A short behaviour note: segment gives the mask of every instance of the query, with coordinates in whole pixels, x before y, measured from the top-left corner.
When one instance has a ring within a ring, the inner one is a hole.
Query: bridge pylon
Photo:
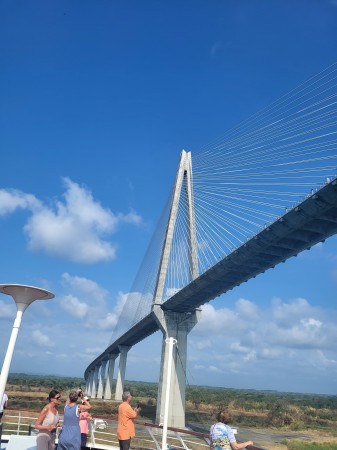
[[[159,327],[163,334],[160,374],[158,389],[156,416],[156,424],[163,423],[165,407],[167,382],[169,376],[171,380],[169,396],[169,403],[168,408],[169,412],[168,421],[168,426],[180,428],[185,428],[185,402],[186,380],[187,342],[187,335],[200,320],[201,310],[196,310],[193,314],[185,313],[165,312],[159,307],[155,307],[154,312]],[[168,373],[168,359],[169,345],[167,341],[167,337],[172,337],[177,341],[177,345],[173,349],[171,373]]]
[[[163,334],[160,374],[158,389],[156,417],[156,424],[163,423],[165,407],[167,384],[168,377],[170,377],[169,407],[168,426],[185,428],[185,402],[186,380],[187,340],[187,335],[197,323],[200,317],[201,311],[197,310],[191,313],[180,313],[172,311],[163,311],[161,307],[170,255],[181,194],[184,186],[186,211],[186,221],[188,225],[188,252],[190,275],[191,281],[198,277],[198,262],[194,207],[193,200],[192,165],[191,153],[182,150],[175,182],[171,206],[161,256],[152,308],[152,312],[160,330]],[[173,349],[171,374],[168,373],[168,359],[169,345],[166,338],[174,338],[178,343]]]

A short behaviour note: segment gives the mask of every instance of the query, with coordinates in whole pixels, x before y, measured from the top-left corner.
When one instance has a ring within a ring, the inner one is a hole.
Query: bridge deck
[[[265,271],[337,233],[337,180],[334,179],[260,232],[254,236],[174,295],[160,306],[164,311],[191,312],[205,303],[243,283]],[[113,343],[97,358],[86,369],[85,375],[100,362],[107,359],[109,354],[119,354],[118,345],[133,346],[159,329],[152,312],[150,313]]]
[[[253,237],[173,296],[162,305],[162,309],[180,312],[188,312],[243,283],[274,266],[303,251],[337,233],[337,181],[334,180],[312,195]]]

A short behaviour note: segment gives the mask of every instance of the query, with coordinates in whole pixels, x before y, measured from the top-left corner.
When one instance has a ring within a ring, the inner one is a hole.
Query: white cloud
[[[205,366],[200,364],[195,364],[193,368],[197,370],[203,370],[207,368]]]
[[[19,208],[28,210],[31,214],[24,228],[28,241],[28,249],[34,252],[42,252],[50,256],[68,259],[70,261],[89,264],[115,259],[117,246],[108,241],[107,237],[116,232],[119,226],[124,223],[137,225],[141,223],[142,219],[136,212],[132,211],[126,214],[120,213],[115,214],[109,209],[102,206],[98,201],[94,199],[91,192],[85,187],[79,185],[68,178],[64,178],[65,193],[62,200],[56,200],[46,206],[33,195],[10,189],[0,191],[0,215],[6,215],[14,212]]]
[[[250,350],[249,348],[242,345],[241,344],[240,342],[235,342],[237,341],[230,343],[230,349],[235,352],[246,354],[247,354],[251,351]]]
[[[118,317],[116,314],[112,313],[108,313],[105,318],[101,319],[98,323],[98,327],[101,329],[107,329],[111,330],[116,326],[118,321]]]
[[[314,307],[304,298],[298,298],[285,302],[280,299],[274,299],[263,308],[259,308],[250,301],[241,298],[230,308],[223,308],[215,309],[210,303],[203,306],[201,320],[191,332],[189,352],[189,361],[193,361],[195,368],[207,367],[212,372],[222,371],[226,373],[232,373],[242,377],[261,373],[261,367],[266,367],[266,372],[277,373],[285,366],[290,366],[302,376],[305,371],[314,364],[317,369],[322,361],[319,371],[323,369],[324,363],[329,367],[335,367],[335,354],[334,343],[337,338],[337,329],[334,318],[337,312]],[[331,356],[324,356],[329,349]]]
[[[69,357],[69,355],[64,353],[59,353],[61,354],[55,354],[55,357],[59,359],[68,359]]]
[[[92,348],[89,347],[84,349],[85,353],[91,355],[99,355],[97,354],[101,353],[102,349],[98,347]]]
[[[60,303],[62,308],[72,316],[77,318],[80,319],[84,319],[88,312],[89,308],[89,307],[85,302],[81,302],[78,298],[72,295],[67,295],[62,298]]]
[[[118,214],[117,217],[120,222],[122,222],[134,224],[139,224],[142,222],[142,218],[134,211],[132,211],[126,214]]]
[[[275,309],[275,302],[271,301],[260,308],[251,308],[251,302],[241,298],[228,308],[215,309],[210,303],[203,310],[202,319],[189,335],[188,342],[188,361],[187,376],[192,384],[208,384],[233,387],[239,385],[259,389],[278,388],[284,390],[295,389],[295,380],[306,380],[308,376],[325,378],[330,374],[337,374],[337,361],[334,343],[337,338],[337,332],[334,319],[336,312],[332,310],[328,312],[313,306],[306,300],[294,299],[286,302],[279,299]],[[83,369],[107,347],[112,330],[128,295],[120,292],[113,302],[109,297],[109,293],[96,283],[89,279],[64,273],[62,277],[63,286],[69,296],[75,297],[80,304],[85,304],[86,313],[82,319],[78,317],[78,325],[72,317],[71,322],[55,325],[54,333],[58,336],[57,343],[58,353],[54,355],[52,365],[54,372],[61,360],[63,366],[70,365],[75,356],[78,366]],[[148,370],[149,364],[154,370],[156,379],[159,364],[162,335],[158,333],[131,349],[128,359],[128,377],[135,377],[142,373],[149,377]],[[287,380],[282,380],[281,373],[291,366],[292,382],[288,387]],[[35,332],[35,339],[40,338],[39,344],[34,347],[40,348],[45,337],[43,329],[39,334]],[[211,320],[210,324],[197,329],[203,320]],[[39,358],[47,358],[46,352],[39,354]],[[304,313],[302,317],[297,313],[300,308]],[[62,307],[60,302],[55,302],[55,306]],[[139,294],[135,293],[131,298],[135,299]],[[79,306],[72,300],[69,304]],[[37,359],[37,350],[32,357]],[[118,359],[115,365],[115,371],[118,365]]]
[[[54,343],[48,335],[43,333],[39,330],[34,330],[32,333],[32,338],[33,340],[38,346],[43,347],[54,347],[55,344]]]
[[[66,191],[64,195],[64,202],[56,201],[53,208],[45,207],[34,212],[24,228],[29,240],[28,246],[31,251],[42,251],[52,256],[65,257],[71,261],[87,263],[92,263],[109,260],[115,257],[115,247],[104,239],[105,234],[114,232],[118,222],[117,217],[109,210],[104,208],[94,199],[89,191],[68,179],[65,180]]]
[[[93,281],[84,277],[72,276],[65,272],[62,276],[62,284],[64,288],[68,293],[61,300],[61,307],[72,316],[82,320],[83,325],[88,327],[97,326],[97,318],[101,318],[106,312],[106,301],[108,296],[108,292]]]
[[[124,307],[127,300],[131,294],[124,294],[124,293],[120,291],[118,294],[117,301],[117,303],[114,309],[114,311],[118,317],[121,313]]]
[[[272,318],[277,322],[279,326],[289,327],[292,323],[296,323],[304,317],[313,315],[313,309],[310,305],[306,299],[300,298],[295,299],[291,302],[287,303],[282,302],[282,300],[275,297],[272,301]]]
[[[258,309],[251,301],[243,299],[239,299],[236,303],[234,311],[228,308],[215,309],[211,304],[206,304],[201,307],[202,311],[201,319],[195,328],[196,332],[206,336],[209,333],[223,335],[227,335],[230,333],[234,335],[239,335],[243,333],[243,331],[250,327],[250,321],[255,320],[258,315]]]
[[[72,276],[66,272],[62,276],[62,283],[63,287],[68,293],[61,298],[61,307],[71,316],[81,320],[82,324],[86,329],[105,330],[112,332],[116,325],[128,295],[119,292],[113,307],[109,308],[109,292],[93,281],[84,277]]]
[[[240,298],[236,303],[236,310],[241,318],[243,318],[249,320],[255,320],[258,316],[258,309],[256,305],[250,301],[242,298]]]
[[[321,327],[321,323],[312,319],[301,319],[295,324],[288,328],[278,328],[276,324],[270,324],[268,331],[271,337],[269,342],[278,345],[286,346],[292,348],[317,348],[325,345],[326,334]]]
[[[152,294],[147,293],[133,292],[125,293],[119,292],[118,294],[117,303],[113,311],[116,316],[116,322],[118,318],[117,327],[114,330],[114,340],[118,336],[122,335],[125,330],[129,328],[141,318],[149,312],[149,305],[151,305],[153,299]]]
[[[219,368],[213,365],[212,365],[208,367],[209,371],[213,372],[222,373],[224,372]]]
[[[108,330],[113,331],[117,325],[119,320],[120,320],[120,315],[126,300],[127,296],[128,295],[122,294],[124,293],[119,292],[117,297],[114,306],[111,311],[110,311],[103,317],[97,320],[97,328],[101,329],[102,330]]]
[[[200,334],[205,335],[211,332],[213,334],[217,333],[220,334],[227,334],[232,331],[236,329],[238,318],[237,313],[226,308],[216,309],[210,304],[206,304],[201,307],[202,311],[201,319],[195,327],[195,331]]]
[[[280,359],[283,355],[284,353],[282,349],[278,348],[261,348],[259,352],[259,357],[262,359]]]
[[[89,299],[94,299],[96,304],[101,303],[106,301],[108,295],[108,291],[100,286],[95,282],[85,277],[73,276],[67,273],[62,273],[62,284],[66,289],[70,289],[71,291],[76,293],[82,297]]]
[[[208,339],[204,339],[206,340],[198,341],[196,343],[196,347],[200,350],[206,349],[207,348],[211,348],[212,345],[210,340]]]
[[[13,300],[9,299],[9,301],[8,302],[1,300],[0,301],[0,318],[2,319],[13,318],[15,317],[15,313],[16,309]]]
[[[33,195],[24,193],[18,190],[12,189],[0,189],[0,216],[10,214],[18,209],[37,210],[42,206],[40,201]]]
[[[326,356],[323,351],[319,350],[318,350],[316,354],[320,365],[326,366],[330,367],[331,366],[337,369],[337,360],[335,359],[330,359],[327,357]]]
[[[29,250],[36,252],[40,251],[52,256],[65,258],[71,261],[85,263],[95,263],[99,261],[107,261],[115,258],[116,248],[111,244],[100,237],[97,229],[95,230],[86,224],[81,223],[68,215],[61,215],[50,210],[44,209],[30,218],[24,229],[29,239],[28,246]]]

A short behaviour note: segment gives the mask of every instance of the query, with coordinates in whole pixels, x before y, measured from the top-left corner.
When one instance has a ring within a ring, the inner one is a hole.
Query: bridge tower
[[[185,427],[185,402],[186,378],[187,335],[197,323],[200,317],[200,309],[189,313],[184,313],[172,311],[163,311],[161,307],[166,277],[179,204],[182,194],[182,190],[184,186],[187,224],[188,228],[188,253],[191,282],[199,276],[195,219],[193,200],[193,186],[191,153],[182,150],[173,192],[172,200],[161,256],[155,290],[152,311],[160,329],[163,333],[160,375],[157,400],[156,423],[162,423],[164,417],[167,383],[168,377],[170,377],[169,407],[168,426],[181,428]],[[168,341],[170,337],[174,338],[177,342],[173,349],[171,373],[168,373],[168,356],[169,346]]]

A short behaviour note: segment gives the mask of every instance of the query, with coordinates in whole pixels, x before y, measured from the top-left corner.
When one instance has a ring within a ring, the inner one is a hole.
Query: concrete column
[[[127,352],[129,351],[131,347],[129,346],[118,346],[120,353],[119,367],[118,370],[116,386],[115,399],[117,401],[122,401],[122,395],[124,390],[125,374],[127,356]]]
[[[110,354],[109,357],[109,361],[108,372],[106,380],[104,395],[104,399],[106,400],[110,400],[112,396],[112,387],[113,377],[114,371],[115,361],[118,355],[119,354]]]
[[[90,370],[88,377],[86,381],[86,385],[85,392],[87,395],[91,397],[92,393],[92,389],[94,373],[94,369]]]
[[[165,407],[166,391],[168,352],[169,347],[166,342],[166,338],[172,337],[177,340],[177,344],[173,348],[170,391],[169,400],[169,409],[168,426],[180,428],[185,428],[185,403],[186,381],[187,338],[187,335],[197,323],[200,318],[201,311],[197,310],[190,314],[186,313],[164,312],[159,306],[154,309],[155,316],[163,335],[160,376],[158,391],[156,417],[156,424],[163,423]]]
[[[98,383],[97,398],[102,399],[103,397],[103,393],[105,381],[105,374],[106,370],[107,360],[103,361],[102,361],[100,370],[99,375]]]
[[[100,367],[101,366],[97,365],[94,370],[92,386],[91,395],[92,398],[96,398],[97,389],[98,381],[98,375]]]

